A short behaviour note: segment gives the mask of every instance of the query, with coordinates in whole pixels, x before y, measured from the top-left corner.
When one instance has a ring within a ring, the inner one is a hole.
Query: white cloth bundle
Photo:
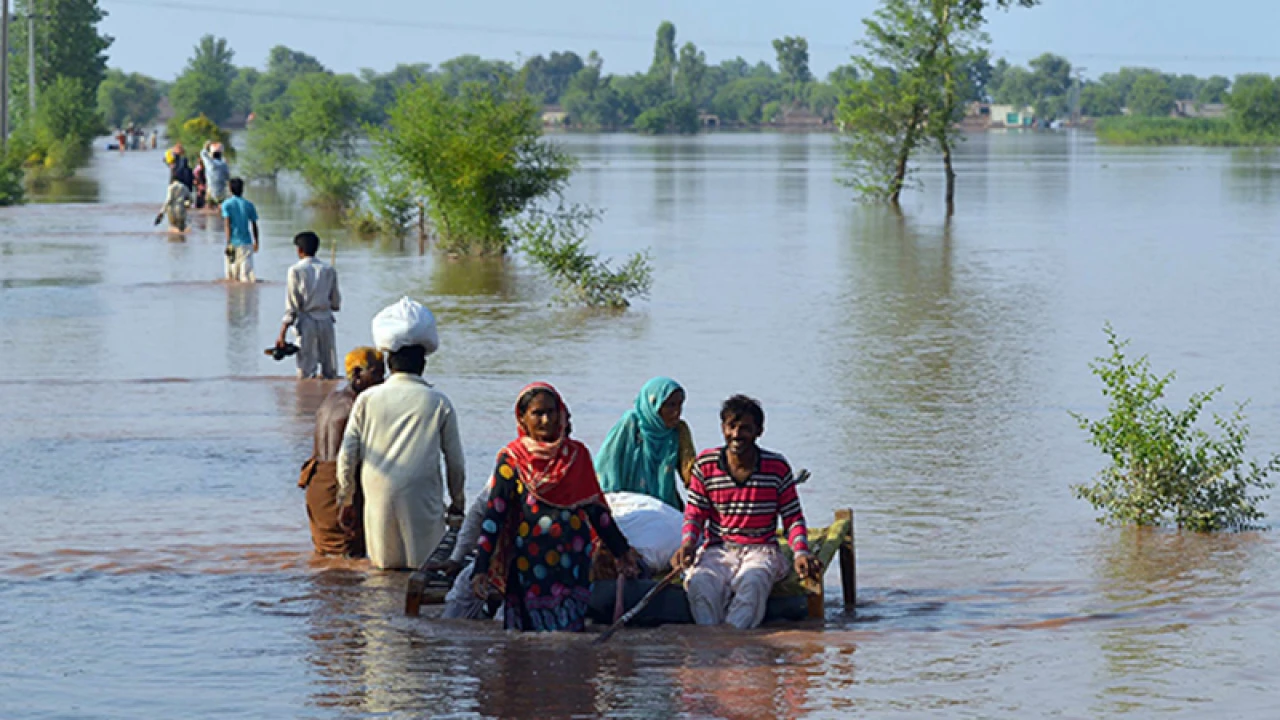
[[[665,568],[682,543],[683,514],[662,501],[645,494],[626,492],[617,492],[605,494],[613,517],[622,533],[652,571],[659,572]]]
[[[435,318],[431,311],[423,305],[407,297],[403,297],[399,302],[385,308],[374,316],[371,325],[372,338],[375,346],[379,351],[394,352],[411,345],[422,345],[429,356],[440,347]]]

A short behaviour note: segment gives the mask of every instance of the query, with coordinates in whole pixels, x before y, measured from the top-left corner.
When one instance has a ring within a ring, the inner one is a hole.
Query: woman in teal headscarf
[[[688,425],[680,418],[685,395],[683,388],[673,379],[658,376],[648,381],[637,396],[634,408],[627,411],[609,432],[595,459],[596,470],[602,489],[606,492],[632,492],[650,495],[679,510],[683,510],[684,505],[676,486],[677,473],[686,485],[696,452]]]

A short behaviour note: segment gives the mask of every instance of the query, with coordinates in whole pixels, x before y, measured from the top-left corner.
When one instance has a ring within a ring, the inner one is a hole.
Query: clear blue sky
[[[706,52],[709,63],[740,55],[749,60],[773,60],[772,38],[796,34],[809,39],[812,69],[820,76],[848,59],[861,35],[861,20],[878,7],[876,0],[732,0],[628,0],[468,0],[445,2],[430,0],[100,0],[109,14],[103,29],[117,39],[110,50],[110,65],[170,80],[180,72],[199,36],[207,32],[228,38],[238,64],[263,67],[268,49],[279,43],[310,53],[338,72],[353,72],[367,66],[384,72],[399,62],[439,62],[464,53],[509,60],[553,50],[600,51],[607,72],[634,72],[648,67],[656,25],[664,19],[676,23],[679,44],[691,40]],[[1019,64],[1047,50],[1066,56],[1092,77],[1125,65],[1158,67],[1167,72],[1234,75],[1243,72],[1280,73],[1280,1],[1266,0],[1046,0],[1040,8],[993,13],[989,29],[993,54]]]

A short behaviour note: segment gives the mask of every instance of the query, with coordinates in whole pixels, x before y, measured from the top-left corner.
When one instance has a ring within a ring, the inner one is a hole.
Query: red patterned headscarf
[[[560,507],[573,508],[604,500],[588,449],[580,442],[569,437],[571,429],[569,409],[553,386],[543,382],[535,382],[522,389],[517,398],[516,409],[518,437],[503,449],[531,493],[540,501]],[[554,442],[541,442],[529,436],[520,423],[519,410],[520,401],[533,392],[547,392],[554,397],[560,409],[560,434]]]

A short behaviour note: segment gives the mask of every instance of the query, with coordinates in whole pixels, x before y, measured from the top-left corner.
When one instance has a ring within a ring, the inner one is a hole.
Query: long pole
[[[9,54],[8,47],[9,25],[9,0],[2,0],[2,15],[0,15],[0,148],[7,149],[7,141],[9,133],[8,92],[8,68]]]
[[[28,44],[29,66],[28,70],[29,98],[29,103],[31,116],[34,117],[36,109],[36,76],[35,53],[35,18],[34,7],[32,7],[28,13]]]

